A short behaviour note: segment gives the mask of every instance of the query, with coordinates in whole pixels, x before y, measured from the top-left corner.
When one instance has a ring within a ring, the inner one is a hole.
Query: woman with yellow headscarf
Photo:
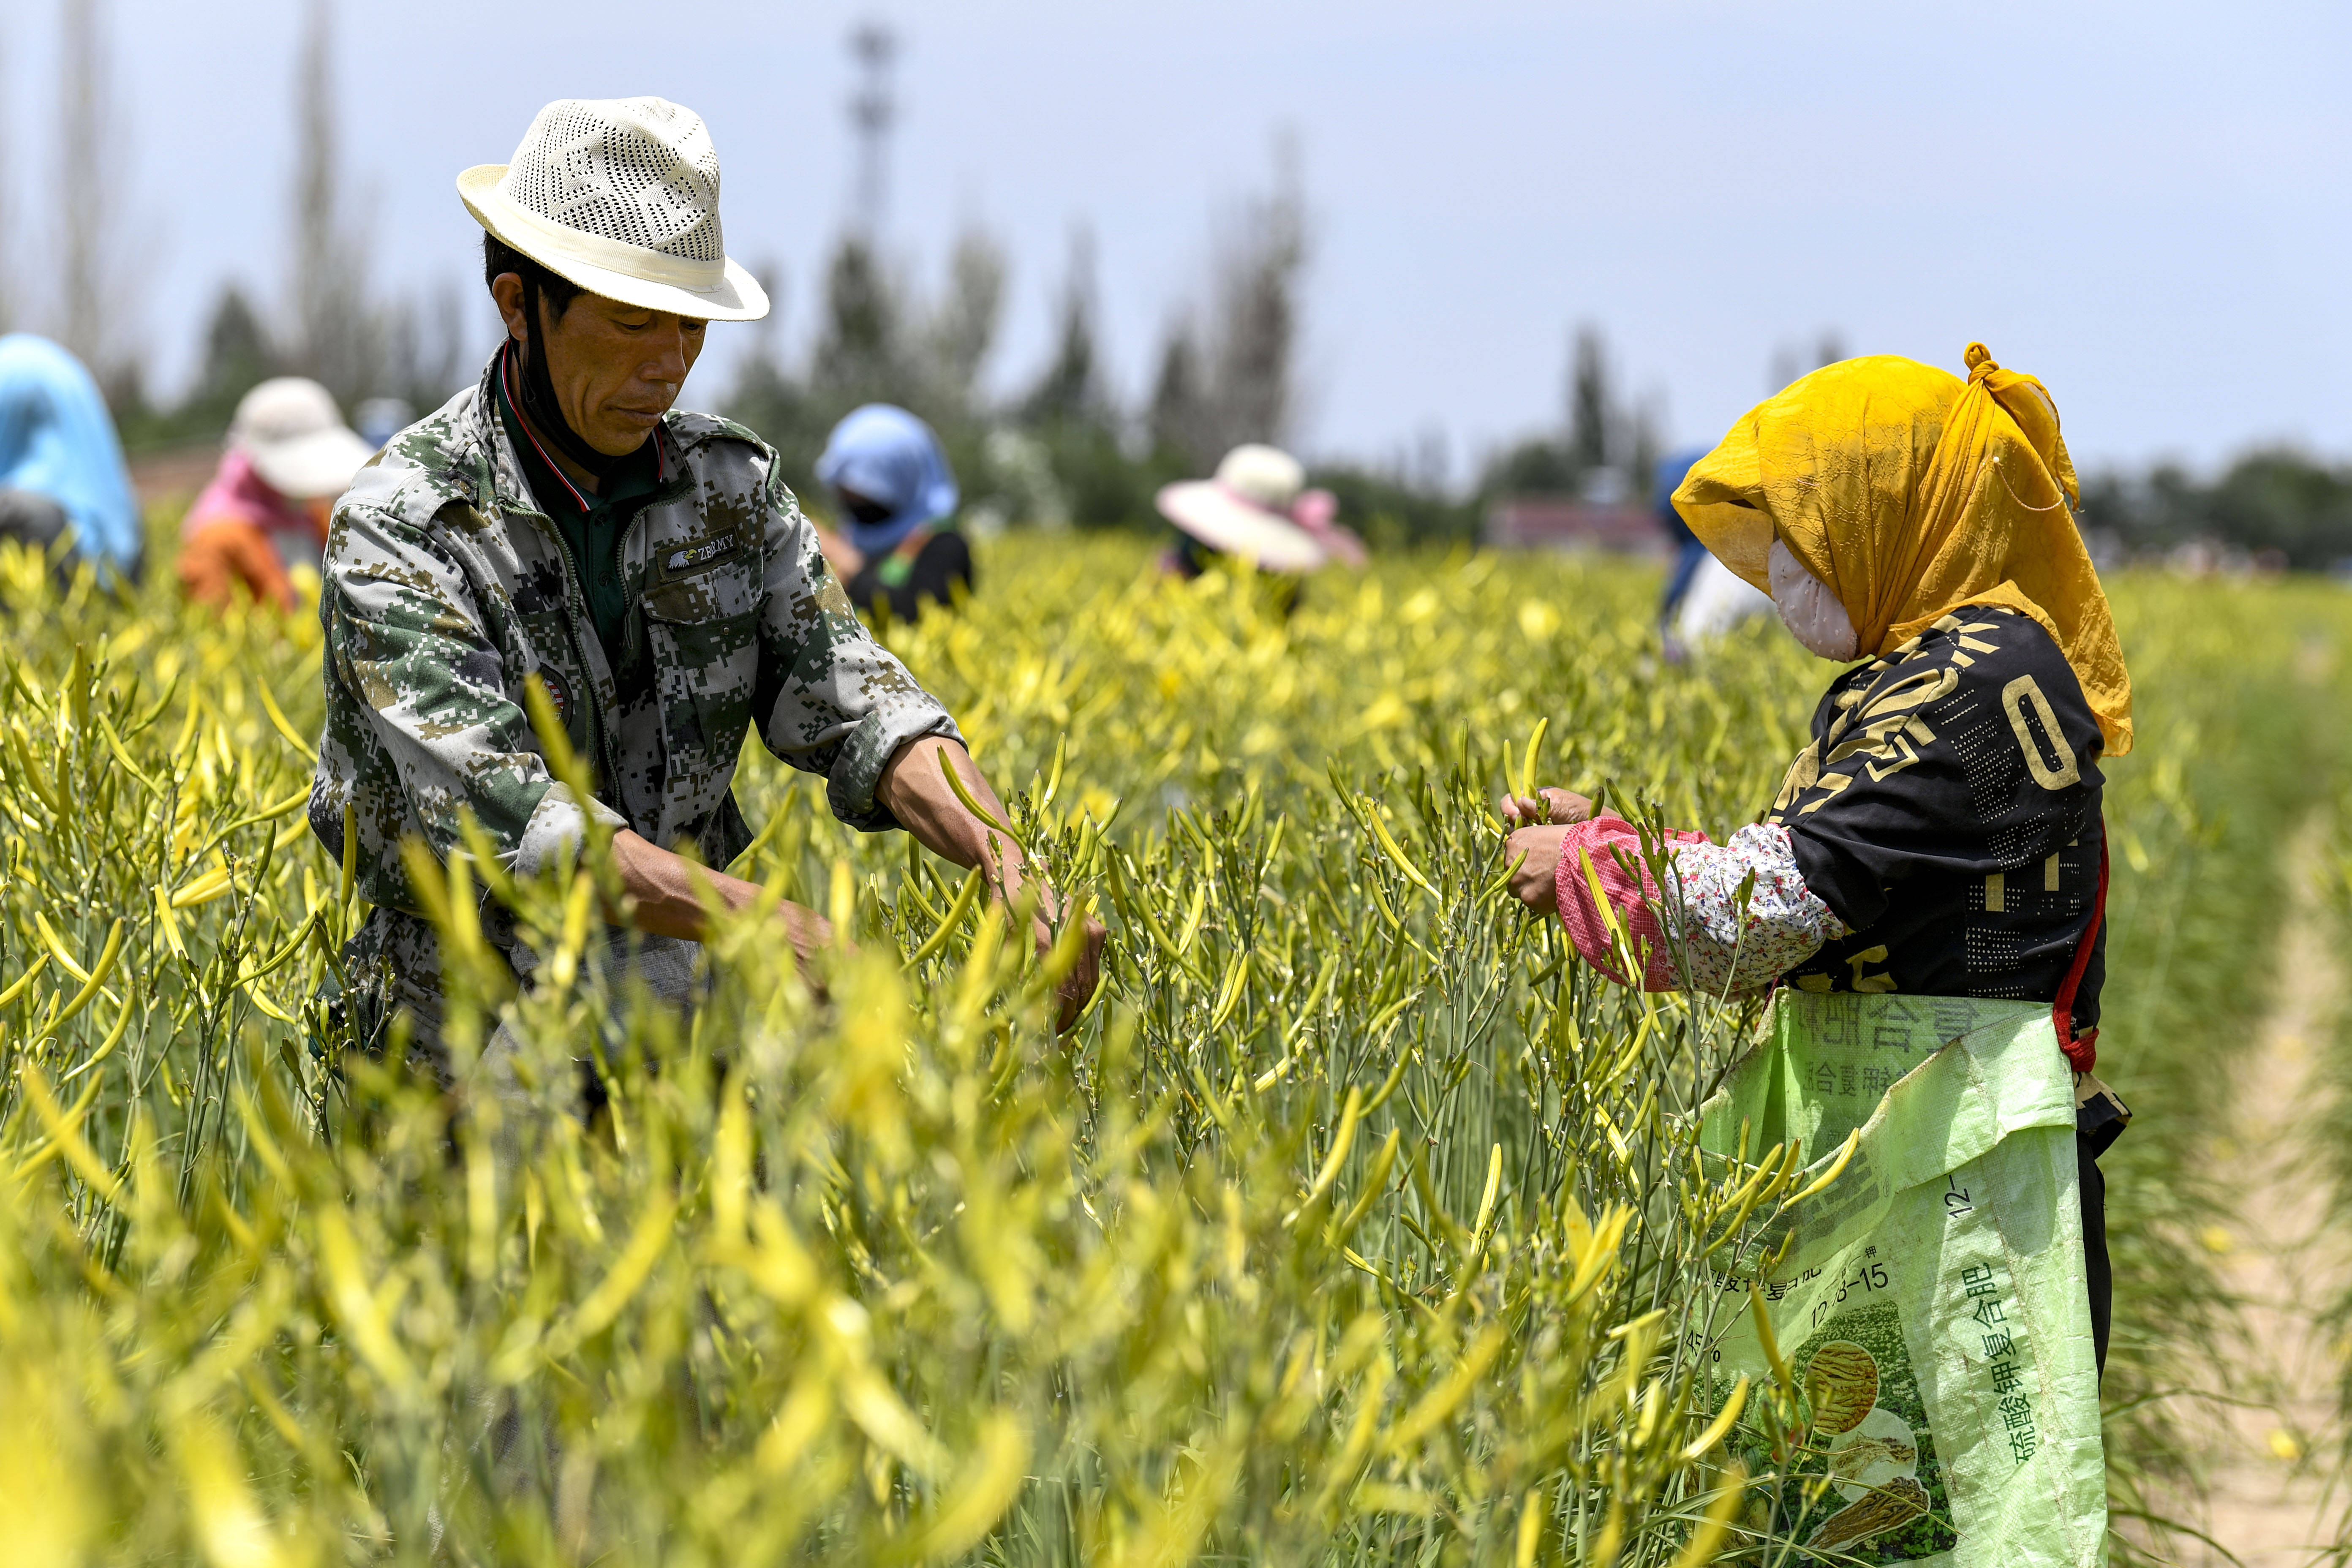
[[[1636,829],[1562,790],[1504,805],[1515,823],[1516,892],[1533,907],[1559,912],[1583,956],[1614,973],[1612,924],[1645,964],[1644,985],[1743,996],[1780,986],[1835,999],[1823,1016],[1863,1040],[1908,1027],[1894,998],[1962,999],[2007,1018],[2040,1019],[2045,1077],[2074,1069],[2086,1289],[2096,1362],[2104,1364],[2110,1303],[2102,1187],[2095,1159],[2120,1131],[2126,1112],[2091,1076],[2101,985],[2105,869],[2100,763],[2132,745],[2131,688],[2105,597],[2073,518],[2077,484],[2047,389],[1969,345],[1966,379],[1901,357],[1860,358],[1820,369],[1749,411],[1673,495],[1681,516],[1725,566],[1768,594],[1800,642],[1822,658],[1856,663],[1832,680],[1776,800],[1723,846],[1675,833],[1647,865]],[[1971,1028],[1958,1002],[1937,1002],[1951,1029]],[[1893,1080],[1862,1074],[1866,1106]]]

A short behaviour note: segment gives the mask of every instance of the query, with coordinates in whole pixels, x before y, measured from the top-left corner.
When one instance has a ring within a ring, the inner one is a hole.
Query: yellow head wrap
[[[1814,372],[1746,414],[1714,451],[1693,468],[1672,500],[1706,547],[1737,574],[1769,593],[1767,554],[1774,536],[1839,598],[1854,625],[1862,649],[1885,654],[1964,605],[2001,605],[2031,616],[2050,633],[2080,681],[2111,756],[2129,752],[2132,737],[2130,682],[2104,594],[2069,510],[2080,491],[2052,398],[2036,377],[1999,368],[1980,343],[1967,347],[1968,380],[1896,355],[1853,359]]]

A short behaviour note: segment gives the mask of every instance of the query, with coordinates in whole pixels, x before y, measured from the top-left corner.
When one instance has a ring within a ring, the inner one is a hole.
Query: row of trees
[[[1148,522],[1160,484],[1205,472],[1234,444],[1291,437],[1299,414],[1298,361],[1311,227],[1294,153],[1285,144],[1267,187],[1223,215],[1195,294],[1171,315],[1144,396],[1123,402],[1102,351],[1093,240],[1083,229],[1073,236],[1045,362],[1007,392],[993,375],[1010,271],[1003,245],[981,228],[960,237],[936,289],[923,289],[877,237],[876,211],[861,208],[833,252],[819,286],[815,331],[796,356],[770,322],[719,404],[775,442],[803,488],[832,422],[863,401],[895,401],[919,411],[943,433],[972,507],[1010,520],[1095,527]],[[5,287],[26,270],[0,267],[0,328],[22,324],[54,333],[95,370],[133,451],[217,439],[243,392],[271,374],[305,374],[323,382],[349,411],[375,396],[430,408],[467,378],[484,346],[468,339],[467,279],[422,299],[386,299],[371,275],[368,215],[351,196],[333,86],[334,16],[331,0],[306,0],[292,87],[295,166],[288,200],[287,288],[273,310],[236,283],[224,284],[204,327],[198,372],[179,397],[162,402],[149,395],[134,255],[123,199],[128,165],[106,0],[58,0],[58,233],[39,297]],[[1589,329],[1577,338],[1566,413],[1558,431],[1514,447],[1489,465],[1468,498],[1444,483],[1440,465],[1336,466],[1317,475],[1376,540],[1471,536],[1486,499],[1499,490],[1589,488],[1603,471],[1646,474],[1655,420],[1617,396],[1601,339]],[[0,154],[0,236],[15,215]]]
[[[1053,524],[1118,525],[1149,516],[1152,490],[1171,479],[1206,471],[1226,449],[1247,439],[1283,441],[1294,428],[1302,276],[1309,252],[1304,199],[1287,160],[1268,191],[1240,205],[1219,230],[1203,293],[1171,321],[1148,402],[1123,406],[1103,356],[1092,237],[1082,229],[1072,237],[1049,353],[1034,374],[1008,392],[991,392],[987,374],[1000,335],[1009,270],[1003,247],[983,229],[968,229],[952,247],[942,284],[929,297],[892,266],[871,232],[856,226],[837,243],[824,273],[814,341],[800,363],[790,360],[772,329],[761,337],[725,402],[728,411],[771,439],[803,484],[833,422],[861,403],[886,400],[914,409],[942,433],[972,505],[1005,517]]]
[[[128,207],[127,114],[116,89],[113,40],[106,0],[58,0],[57,155],[52,173],[56,233],[28,236],[7,174],[26,165],[0,148],[0,234],[16,248],[0,266],[0,331],[23,326],[49,332],[90,367],[115,409],[126,443],[135,450],[212,438],[224,429],[236,400],[257,381],[275,374],[308,374],[327,384],[348,407],[372,395],[431,405],[445,397],[469,355],[460,294],[447,288],[426,300],[382,299],[372,286],[365,216],[352,199],[342,165],[332,81],[333,17],[331,0],[307,0],[294,80],[296,168],[290,194],[287,299],[275,321],[236,285],[225,286],[206,322],[199,374],[183,396],[160,404],[150,395],[144,350],[148,327],[136,308],[149,259],[131,238],[138,224]]]
[[[2173,552],[2184,546],[2217,545],[2273,565],[2306,570],[2352,571],[2352,464],[2331,464],[2293,448],[2273,447],[2243,455],[2212,480],[2200,480],[2177,465],[2160,465],[2140,476],[2108,472],[2085,480],[2082,516],[2085,529],[2123,552],[2143,555]]]
[[[1296,381],[1308,237],[1305,203],[1286,162],[1271,189],[1240,205],[1220,226],[1201,294],[1171,319],[1145,398],[1123,407],[1101,357],[1092,241],[1083,230],[1073,237],[1049,355],[1031,380],[992,397],[982,380],[998,332],[1008,270],[1003,251],[984,231],[970,230],[954,245],[940,289],[929,299],[890,271],[868,236],[854,229],[837,246],[825,273],[814,342],[800,364],[788,363],[772,333],[761,339],[726,402],[728,411],[773,441],[802,486],[833,422],[859,403],[887,400],[915,409],[942,433],[970,501],[979,512],[1050,525],[1118,526],[1150,521],[1153,490],[1170,479],[1205,473],[1229,447],[1247,440],[1283,441],[1292,429],[1301,395]],[[1445,482],[1442,461],[1325,464],[1314,478],[1338,494],[1344,515],[1377,542],[1474,538],[1486,507],[1500,494],[1541,492],[1643,500],[1660,446],[1655,408],[1625,396],[1601,332],[1589,325],[1575,332],[1558,425],[1487,459],[1466,494]]]
[[[1091,238],[1074,237],[1051,355],[1034,379],[1007,396],[987,389],[1005,300],[1009,265],[997,240],[977,228],[960,238],[936,295],[917,289],[876,237],[873,213],[861,212],[835,250],[822,282],[821,319],[812,349],[796,363],[770,329],[720,402],[779,445],[803,483],[831,423],[862,401],[898,401],[929,417],[948,439],[972,500],[1010,518],[1099,525],[1148,517],[1151,491],[1167,479],[1202,471],[1234,443],[1288,437],[1297,409],[1296,362],[1308,228],[1294,158],[1283,157],[1272,189],[1239,205],[1219,232],[1205,288],[1171,323],[1148,405],[1123,407],[1102,362]],[[349,411],[373,396],[432,407],[465,379],[484,345],[468,341],[465,291],[454,284],[425,300],[386,298],[374,287],[366,215],[351,197],[333,90],[334,19],[331,0],[307,0],[293,85],[295,167],[289,194],[287,289],[274,310],[234,283],[223,286],[205,326],[198,372],[183,395],[161,404],[148,394],[142,324],[124,303],[139,298],[121,199],[127,169],[105,0],[59,0],[58,237],[44,248],[46,293],[32,299],[5,287],[20,270],[0,267],[0,329],[21,324],[53,333],[94,369],[133,451],[217,438],[242,393],[270,374],[304,374],[323,382]],[[0,236],[15,215],[0,147]]]
[[[1290,437],[1300,412],[1299,346],[1312,234],[1295,156],[1285,148],[1267,188],[1234,206],[1214,229],[1205,276],[1168,322],[1145,395],[1124,403],[1103,359],[1093,241],[1083,229],[1072,237],[1046,359],[1008,391],[992,374],[1011,270],[1002,244],[977,227],[957,239],[937,289],[921,288],[877,237],[877,208],[862,208],[833,251],[819,287],[812,342],[795,356],[769,322],[719,404],[775,443],[802,489],[832,422],[862,402],[891,400],[917,410],[942,432],[975,514],[1050,525],[1109,526],[1149,522],[1153,491],[1169,479],[1203,473],[1234,444]],[[334,102],[332,0],[307,0],[292,92],[297,159],[289,198],[288,289],[280,309],[267,311],[235,284],[224,288],[205,326],[200,371],[183,395],[161,406],[147,395],[136,256],[126,240],[124,119],[115,91],[106,0],[58,0],[54,232],[38,236],[44,268],[0,265],[0,329],[26,324],[57,335],[98,374],[133,450],[217,438],[242,393],[271,374],[314,375],[349,408],[379,395],[429,408],[466,378],[485,345],[469,341],[466,288],[452,282],[426,299],[385,299],[372,280],[366,216],[350,196]],[[1657,406],[1626,396],[1601,332],[1589,324],[1574,333],[1556,424],[1489,457],[1464,493],[1435,462],[1327,466],[1316,475],[1375,542],[1471,537],[1494,498],[1521,492],[1641,500],[1661,446]],[[2352,468],[2277,448],[2251,454],[2209,482],[2173,466],[2094,478],[2086,487],[2084,520],[2112,550],[2145,554],[2204,542],[2303,569],[2352,563]],[[0,145],[0,244],[28,245],[10,174],[27,165]],[[1776,383],[1843,356],[1843,346],[1826,335],[1817,345],[1782,348],[1773,365]]]
[[[1566,393],[1566,418],[1559,430],[1529,437],[1504,450],[1486,468],[1480,489],[1506,493],[1583,494],[1608,500],[1643,495],[1662,447],[1654,404],[1630,404],[1619,395],[1607,345],[1597,327],[1587,324],[1574,333]]]

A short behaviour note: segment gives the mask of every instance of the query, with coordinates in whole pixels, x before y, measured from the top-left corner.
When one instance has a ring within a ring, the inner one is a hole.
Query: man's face
[[[635,451],[675,401],[704,343],[708,322],[667,312],[645,310],[583,291],[558,317],[546,299],[541,299],[540,337],[558,408],[575,433],[598,451],[615,458]],[[525,340],[522,283],[519,274],[506,273],[493,280],[492,290],[511,337]]]

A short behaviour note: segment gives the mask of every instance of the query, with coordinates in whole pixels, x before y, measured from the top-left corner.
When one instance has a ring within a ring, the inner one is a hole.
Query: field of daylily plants
[[[1073,1033],[1051,1032],[1055,973],[951,866],[832,821],[816,783],[750,752],[737,789],[759,838],[738,872],[831,915],[845,941],[813,989],[762,917],[735,921],[711,947],[712,994],[689,1024],[608,986],[590,963],[602,858],[533,885],[460,859],[428,882],[447,937],[460,1066],[502,1020],[524,1043],[523,1080],[557,1086],[592,1062],[604,1109],[514,1123],[346,1046],[315,997],[362,910],[302,816],[321,708],[316,624],[184,612],[161,570],[134,595],[58,587],[12,546],[0,572],[0,1563],[1802,1563],[1823,1489],[1796,1477],[1812,1415],[1797,1380],[1724,1385],[1707,1352],[1748,1305],[1709,1282],[1748,1268],[1789,1205],[1817,1200],[1832,1150],[1701,1162],[1694,1111],[1755,1031],[1759,1009],[1632,994],[1603,981],[1507,898],[1494,799],[1509,783],[1568,784],[1629,815],[1726,834],[1769,802],[1829,669],[1766,625],[1685,668],[1660,662],[1651,570],[1562,557],[1412,553],[1311,579],[1293,614],[1248,580],[1161,581],[1140,542],[1014,534],[983,546],[975,603],[883,634],[958,716],[1025,846],[1110,927],[1106,987]],[[2314,582],[2216,584],[2127,575],[2111,585],[2138,691],[2139,749],[2107,770],[2116,881],[2102,1070],[2138,1115],[2108,1163],[2118,1321],[2105,1391],[2117,1553],[2163,1546],[2194,1512],[2207,1396],[2224,1393],[2235,1310],[2198,1239],[2231,1212],[2202,1158],[2268,984],[2286,836],[2336,798],[2352,597]],[[479,934],[482,899],[503,900],[547,961],[528,994],[511,994]]]

